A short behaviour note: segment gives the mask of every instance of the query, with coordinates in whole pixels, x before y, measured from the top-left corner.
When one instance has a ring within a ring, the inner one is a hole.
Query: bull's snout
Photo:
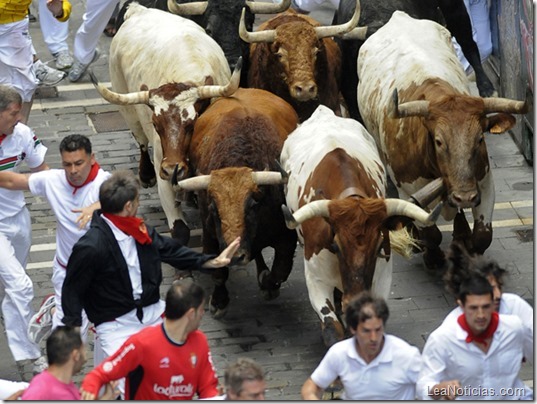
[[[173,180],[175,184],[179,181],[185,178],[187,173],[186,165],[183,163],[169,163],[162,161],[160,168],[160,176],[162,180],[168,181]]]
[[[477,207],[480,203],[480,195],[479,191],[474,189],[469,191],[454,191],[450,194],[449,199],[449,204],[460,209]]]
[[[291,96],[296,99],[300,101],[306,101],[311,100],[317,98],[317,94],[318,90],[316,83],[311,80],[306,81],[296,82],[291,88]]]

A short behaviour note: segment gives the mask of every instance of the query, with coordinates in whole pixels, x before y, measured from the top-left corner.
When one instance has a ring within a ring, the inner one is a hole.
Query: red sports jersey
[[[206,336],[201,331],[197,330],[189,334],[185,343],[181,345],[175,343],[168,338],[162,324],[157,326],[149,327],[130,337],[117,352],[105,360],[85,377],[82,384],[82,389],[97,395],[101,386],[111,381],[126,377],[125,394],[125,400],[191,400],[196,393],[202,398],[209,398],[218,395],[217,385],[218,381],[212,361]]]

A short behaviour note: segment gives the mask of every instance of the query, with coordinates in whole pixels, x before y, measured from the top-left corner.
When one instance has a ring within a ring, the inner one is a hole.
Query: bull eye
[[[330,249],[329,249],[332,253],[336,254],[340,252],[340,251],[339,247],[335,241],[330,245]]]
[[[437,148],[441,148],[443,145],[443,143],[441,139],[437,138],[435,138],[435,144]]]

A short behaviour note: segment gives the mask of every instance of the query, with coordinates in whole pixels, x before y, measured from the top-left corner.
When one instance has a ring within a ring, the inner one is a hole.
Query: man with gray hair
[[[39,346],[30,340],[27,334],[28,323],[33,315],[32,302],[34,297],[33,284],[25,270],[31,245],[31,223],[23,192],[19,190],[0,189],[0,297],[8,344],[22,378],[24,378],[24,365],[33,362],[33,373],[39,373],[47,367],[46,360],[41,354]],[[28,126],[22,123],[22,98],[14,88],[6,85],[0,85],[0,172],[19,172],[24,161],[32,173],[48,169],[45,159],[47,149]]]
[[[226,394],[221,398],[225,400],[265,400],[266,383],[263,369],[254,360],[246,357],[241,357],[227,367],[225,371],[224,379]]]

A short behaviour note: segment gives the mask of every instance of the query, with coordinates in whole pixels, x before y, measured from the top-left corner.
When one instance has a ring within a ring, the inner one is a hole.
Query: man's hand
[[[62,17],[63,13],[63,0],[47,0],[47,7],[52,14],[55,18],[59,18]]]
[[[436,400],[454,400],[457,396],[457,390],[461,388],[460,382],[457,380],[451,380],[449,381],[445,381],[437,384],[432,387],[429,392],[429,396]]]
[[[80,391],[81,395],[81,399],[84,400],[94,400],[96,399],[96,395],[85,390],[81,388]]]
[[[27,389],[22,389],[18,391],[5,398],[4,397],[4,401],[9,401],[18,400],[22,395],[25,391]]]
[[[121,393],[117,387],[119,383],[119,381],[114,381],[107,383],[105,386],[105,390],[103,394],[99,399],[100,400],[104,400],[108,401],[112,400],[116,400],[117,398]]]
[[[75,222],[79,224],[79,229],[84,229],[86,226],[91,220],[94,211],[100,208],[100,202],[96,202],[86,207],[78,209],[72,209],[72,212],[76,213],[80,213]]]
[[[240,237],[237,237],[233,242],[229,244],[227,248],[223,250],[219,256],[213,259],[207,261],[201,266],[204,268],[220,268],[228,265],[231,261],[231,259],[240,246]]]

